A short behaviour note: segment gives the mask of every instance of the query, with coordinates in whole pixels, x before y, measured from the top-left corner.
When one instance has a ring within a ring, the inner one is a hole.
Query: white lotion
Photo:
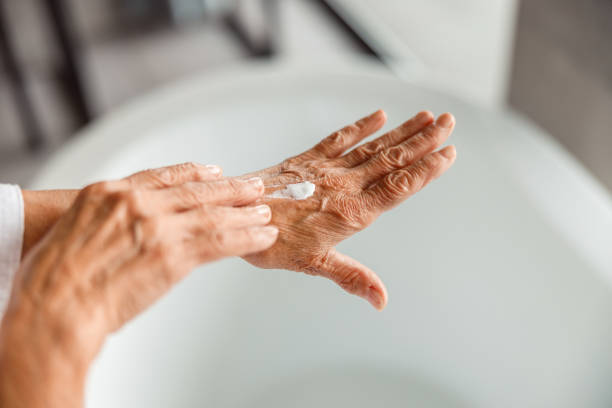
[[[302,200],[306,199],[314,194],[315,188],[314,184],[307,181],[299,183],[286,185],[284,189],[278,190],[273,192],[269,197],[274,198],[287,198],[297,200]]]

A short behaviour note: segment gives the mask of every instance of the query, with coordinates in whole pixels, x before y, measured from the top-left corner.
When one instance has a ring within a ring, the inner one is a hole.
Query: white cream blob
[[[299,183],[286,185],[284,189],[282,189],[275,191],[267,197],[276,198],[287,198],[297,200],[302,200],[306,199],[314,194],[315,188],[314,184],[307,181]]]

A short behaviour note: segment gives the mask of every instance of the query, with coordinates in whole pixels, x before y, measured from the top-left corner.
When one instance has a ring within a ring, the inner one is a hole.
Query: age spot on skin
[[[296,200],[303,200],[308,198],[313,195],[315,190],[315,185],[312,183],[307,181],[302,183],[290,184],[286,185],[284,189],[277,190],[266,197],[273,198],[286,198]]]

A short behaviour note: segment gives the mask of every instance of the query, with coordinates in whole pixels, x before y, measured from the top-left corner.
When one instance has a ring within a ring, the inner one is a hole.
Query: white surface
[[[21,190],[19,186],[13,185],[0,184],[0,320],[4,312],[10,293],[14,274],[18,268],[20,263],[24,229],[24,205]]]
[[[377,51],[382,53],[398,75],[454,94],[464,99],[486,106],[503,105],[506,100],[513,48],[518,0],[392,0],[379,1],[357,0],[333,0],[332,3],[342,6],[346,18],[360,27],[367,38],[380,47]]]
[[[609,275],[612,268],[612,203],[597,183],[545,135],[514,115],[479,110],[452,98],[406,84],[384,75],[380,70],[356,63],[327,69],[256,66],[189,81],[166,89],[99,122],[52,160],[35,183],[37,187],[77,186],[100,178],[119,177],[141,168],[191,160],[222,165],[227,175],[240,174],[269,165],[301,151],[344,124],[382,107],[390,118],[389,129],[420,109],[454,112],[458,124],[451,142],[457,145],[458,161],[450,172],[396,210],[380,218],[371,228],[341,244],[341,248],[378,272],[389,287],[390,303],[382,314],[325,280],[291,272],[257,270],[238,260],[229,260],[197,270],[162,300],[109,341],[91,374],[87,396],[89,407],[173,406],[256,407],[314,406],[525,407],[609,407],[612,403],[612,304]]]

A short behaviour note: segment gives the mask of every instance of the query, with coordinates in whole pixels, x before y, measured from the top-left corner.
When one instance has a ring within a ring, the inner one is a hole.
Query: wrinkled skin
[[[108,335],[122,326],[158,299],[197,265],[230,256],[241,256],[266,249],[276,241],[279,229],[267,225],[272,215],[267,205],[251,206],[265,191],[261,180],[220,179],[220,169],[190,164],[141,172],[122,180],[94,184],[82,190],[71,207],[24,259],[14,280],[11,299],[0,328],[0,407],[62,407],[81,406],[84,381],[87,369]]]
[[[273,224],[279,226],[281,233],[278,243],[268,251],[244,258],[255,265],[264,268],[282,268],[327,277],[347,290],[368,300],[378,309],[383,309],[387,301],[386,289],[376,274],[364,266],[333,249],[339,242],[370,224],[377,216],[401,202],[447,170],[455,159],[455,148],[451,146],[436,152],[437,148],[447,139],[454,127],[454,118],[449,114],[441,115],[435,124],[431,112],[422,112],[390,132],[347,153],[349,149],[382,127],[386,120],[385,112],[379,111],[334,133],[311,149],[272,167],[249,174],[244,177],[261,176],[265,181],[267,195],[288,183],[310,181],[317,185],[315,196],[303,201],[296,201],[266,198],[261,201],[273,207]],[[67,210],[78,193],[77,189],[50,191],[24,191],[25,210],[25,229],[23,253],[27,253]]]
[[[260,176],[266,185],[266,196],[262,201],[272,208],[272,224],[280,229],[278,241],[268,250],[245,257],[253,265],[264,268],[281,268],[320,276],[333,280],[348,292],[364,298],[380,311],[387,304],[387,292],[381,280],[373,271],[334,248],[338,243],[371,224],[380,214],[399,204],[446,171],[454,162],[456,154],[453,145],[437,151],[454,129],[454,118],[449,114],[442,114],[435,123],[431,112],[423,112],[383,136],[349,151],[352,147],[381,128],[387,119],[383,111],[379,111],[332,134],[311,149],[270,168],[250,174],[244,177]],[[317,186],[314,195],[304,200],[298,200],[269,197],[270,193],[288,184],[309,181]]]
[[[392,131],[347,153],[356,144],[382,127],[387,117],[379,111],[334,133],[311,149],[276,166],[236,179],[221,179],[220,168],[188,164],[141,172],[121,180],[94,184],[80,191],[32,192],[24,194],[26,205],[26,232],[24,248],[27,253],[14,280],[11,299],[0,328],[0,407],[80,407],[82,403],[87,370],[108,334],[118,329],[164,294],[196,265],[231,256],[240,256],[259,267],[289,269],[329,278],[351,293],[361,296],[381,310],[387,303],[385,286],[373,271],[333,249],[338,243],[369,225],[382,213],[397,205],[446,171],[456,158],[453,146],[436,151],[452,132],[454,120],[450,114],[441,115],[434,124],[432,113],[423,112]],[[269,194],[287,184],[309,180],[316,185],[315,195],[305,200],[270,198]],[[51,208],[45,205],[52,198]]]

